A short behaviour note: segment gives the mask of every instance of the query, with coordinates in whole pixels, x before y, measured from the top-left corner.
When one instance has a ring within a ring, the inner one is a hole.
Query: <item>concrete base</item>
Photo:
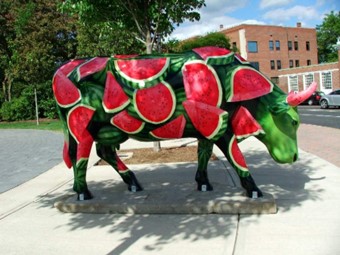
[[[197,191],[194,176],[196,169],[196,164],[192,163],[148,165],[137,165],[133,167],[142,169],[134,170],[144,189],[145,190],[135,193],[127,191],[127,187],[109,166],[95,166],[87,179],[95,178],[96,181],[89,181],[89,187],[94,196],[94,199],[85,201],[77,201],[75,194],[69,194],[58,199],[54,206],[62,212],[71,213],[92,213],[135,214],[209,214],[213,213],[224,214],[272,214],[277,212],[277,208],[276,203],[272,195],[266,194],[261,198],[251,199],[246,197],[243,189],[233,186],[232,182],[226,181],[228,173],[220,162],[210,164],[209,176],[214,189],[213,191],[203,192]]]

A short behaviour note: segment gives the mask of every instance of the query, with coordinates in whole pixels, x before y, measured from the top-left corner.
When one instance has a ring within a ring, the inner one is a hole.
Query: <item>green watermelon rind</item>
[[[179,128],[181,129],[180,131],[181,135],[177,137],[173,137],[173,138],[159,136],[154,133],[156,130],[156,133],[158,129],[162,129],[163,128],[169,124],[172,122],[170,122],[168,123],[163,126],[160,127],[154,130],[149,132],[150,135],[155,138],[158,139],[162,140],[167,139],[171,139],[182,138],[184,130],[186,124],[186,120],[184,116],[185,115],[181,115],[179,116],[173,120],[171,121],[175,121],[180,118],[182,119],[182,120],[181,124]]]
[[[172,108],[169,113],[167,117],[161,120],[157,121],[153,121],[149,119],[142,114],[138,108],[138,105],[136,101],[136,97],[139,90],[135,90],[134,94],[133,95],[133,102],[134,108],[139,117],[145,121],[146,122],[153,124],[159,124],[163,123],[167,121],[171,118],[174,113],[176,109],[176,97],[175,93],[172,88],[170,84],[164,81],[160,83],[157,85],[163,84],[168,90],[169,91],[173,101]]]
[[[267,92],[257,97],[271,93],[273,90],[274,86],[268,78],[266,77],[261,73],[252,67],[244,66],[239,66],[233,70],[230,76],[229,81],[230,86],[227,87],[230,87],[230,92],[228,93],[226,90],[226,100],[228,102],[233,102],[234,92],[234,86],[233,82],[235,74],[240,70],[243,69],[247,69],[253,71],[257,73],[261,76],[268,82],[270,86],[270,90]],[[248,98],[244,100],[254,99],[252,98]],[[229,93],[229,96],[228,98],[227,96]],[[254,98],[256,98],[255,96]]]
[[[128,97],[127,95],[127,99],[124,103],[117,107],[113,108],[108,108],[105,104],[104,100],[102,102],[102,106],[103,106],[105,112],[108,113],[116,113],[124,109],[129,105],[131,101]],[[104,98],[104,97],[103,95],[103,100]],[[122,89],[124,92],[123,88]],[[105,94],[105,89],[104,92]]]
[[[88,64],[96,60],[97,59],[104,59],[101,57],[94,57],[90,59],[79,65],[76,69],[76,82],[78,82],[88,76],[101,71],[105,68],[107,63],[108,63],[109,59],[110,58],[105,58],[106,61],[103,61],[106,63],[101,63],[102,65],[100,69],[96,69],[95,71],[90,73],[85,76],[82,77],[80,71],[80,70],[83,66]],[[72,71],[71,73],[68,75],[72,75]]]
[[[129,130],[124,129],[116,124],[114,123],[114,119],[116,115],[111,118],[110,123],[117,128],[125,133],[130,134],[136,134],[140,132],[144,129],[145,123],[143,122],[141,122],[140,127],[132,131],[127,131]],[[131,118],[135,119],[132,115]],[[139,119],[138,121],[140,121]]]
[[[121,70],[119,66],[118,61],[127,61],[129,60],[122,59],[118,59],[114,61],[114,65],[116,70],[118,74],[130,84],[133,88],[140,89],[147,88],[152,86],[162,80],[163,80],[162,77],[166,75],[167,71],[170,66],[170,57],[165,57],[166,61],[164,65],[160,71],[156,74],[148,78],[144,79],[137,79],[129,77],[128,75]],[[157,61],[158,58],[153,59]]]
[[[244,172],[244,176],[248,176],[249,174],[249,169],[246,167],[240,165],[235,158],[233,152],[233,146],[234,142],[235,142],[238,149],[240,150],[238,146],[237,139],[235,135],[234,134],[229,143],[228,150],[231,160],[236,167],[243,172]],[[242,154],[241,150],[240,152],[243,157],[243,160],[245,160],[243,155]],[[247,163],[245,162],[244,162],[245,164]]]
[[[75,112],[75,110],[80,107],[84,107],[93,111],[93,114],[96,110],[96,109],[90,106],[82,104],[80,104],[76,106],[69,111],[67,115],[67,123],[68,129],[71,135],[75,140],[77,143],[78,145],[80,142],[77,138],[75,134],[73,133],[72,129],[69,125],[69,120],[70,116],[74,110]]]
[[[208,66],[204,60],[191,60],[193,61],[189,61],[183,65],[182,69],[182,73],[187,65],[194,64],[202,64],[207,67],[210,72],[211,70],[211,72],[215,78],[216,82],[217,82],[217,86],[218,94],[219,96],[217,101],[215,106],[219,107],[221,105],[223,97],[223,90],[221,82],[218,75],[213,67],[209,65]],[[191,96],[187,94],[186,89],[185,92],[187,96],[187,98]],[[196,99],[195,101],[197,101]],[[200,102],[199,100],[198,102]]]
[[[233,62],[234,60],[234,52],[231,52],[225,55],[215,56],[210,56],[205,60],[208,65],[227,65]]]

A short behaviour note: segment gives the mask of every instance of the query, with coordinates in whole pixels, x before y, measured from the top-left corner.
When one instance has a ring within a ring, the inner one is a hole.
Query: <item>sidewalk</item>
[[[0,254],[163,254],[185,254],[262,255],[310,254],[315,255],[340,254],[339,240],[340,236],[340,195],[340,166],[336,161],[339,149],[340,130],[321,128],[302,124],[299,131],[300,159],[294,165],[278,165],[270,158],[264,146],[254,139],[248,139],[241,143],[241,149],[244,153],[255,180],[263,191],[271,194],[275,197],[278,208],[277,214],[233,215],[209,214],[201,215],[175,214],[167,215],[74,214],[62,213],[53,207],[54,202],[62,196],[71,192],[73,175],[72,170],[68,170],[63,163],[10,191],[0,194]],[[115,173],[107,167],[96,166],[89,169],[90,184],[105,189],[109,188],[111,175],[115,179]],[[169,176],[172,169],[196,167],[192,164],[178,164],[162,164],[161,168],[168,168]],[[142,168],[157,172],[158,166],[139,165],[130,167],[137,170]],[[139,143],[130,141],[121,148],[143,146]],[[318,154],[326,145],[331,148],[327,154]],[[325,157],[329,160],[335,159],[333,164],[313,154]],[[321,134],[324,139],[312,139],[312,137]],[[319,142],[319,146],[311,145],[310,141]],[[325,145],[327,137],[333,142]],[[225,167],[230,171],[230,166],[225,162]],[[94,155],[91,159],[95,162],[97,158]]]

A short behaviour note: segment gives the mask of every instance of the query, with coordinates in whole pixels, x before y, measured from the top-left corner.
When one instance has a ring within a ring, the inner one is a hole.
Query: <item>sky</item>
[[[250,24],[273,25],[292,27],[296,27],[296,22],[301,22],[302,27],[314,28],[318,25],[321,25],[325,15],[333,11],[340,11],[340,0],[334,0],[253,0],[205,0],[206,6],[199,10],[201,17],[200,21],[196,22],[185,22],[175,29],[170,38],[181,40],[198,35],[204,35],[210,32],[215,32],[220,30],[220,25],[226,28],[243,23]]]

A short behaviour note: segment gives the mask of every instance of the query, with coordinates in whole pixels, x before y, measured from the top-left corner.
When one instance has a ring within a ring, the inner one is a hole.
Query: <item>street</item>
[[[320,106],[304,106],[304,105],[298,107],[301,123],[307,124],[311,124],[315,125],[328,127],[340,129],[340,108],[321,109]]]

